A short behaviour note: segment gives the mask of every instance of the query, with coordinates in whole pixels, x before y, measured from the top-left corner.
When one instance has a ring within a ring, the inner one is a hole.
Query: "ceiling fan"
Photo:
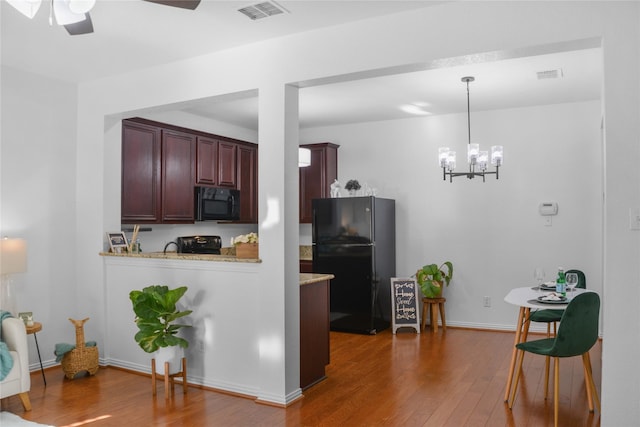
[[[67,31],[70,35],[77,35],[93,33],[93,26],[89,12],[95,4],[97,0],[5,0],[12,6],[21,13],[31,19],[35,16],[43,2],[50,2],[49,22],[52,26],[55,17],[56,24],[64,26]],[[197,8],[201,0],[142,0],[145,1],[170,6],[193,10]]]

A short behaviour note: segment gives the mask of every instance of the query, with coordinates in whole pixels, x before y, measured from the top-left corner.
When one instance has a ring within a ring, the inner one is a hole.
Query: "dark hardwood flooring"
[[[103,366],[96,375],[66,380],[59,366],[46,370],[48,386],[44,387],[40,371],[33,371],[31,393],[32,411],[24,412],[16,395],[2,401],[2,408],[36,422],[60,426],[375,426],[553,426],[553,397],[544,400],[544,357],[526,354],[521,385],[513,410],[509,410],[503,401],[504,390],[515,333],[450,328],[433,335],[429,329],[418,335],[411,331],[400,331],[394,336],[389,329],[373,336],[338,333],[331,332],[331,363],[327,368],[328,378],[304,392],[304,398],[284,409],[255,403],[253,399],[192,387],[184,395],[179,385],[173,398],[166,401],[162,382],[158,383],[158,395],[152,397],[150,377]],[[589,413],[580,357],[561,359],[560,426],[600,426],[600,413]],[[601,376],[601,342],[591,350],[594,378],[599,391]]]

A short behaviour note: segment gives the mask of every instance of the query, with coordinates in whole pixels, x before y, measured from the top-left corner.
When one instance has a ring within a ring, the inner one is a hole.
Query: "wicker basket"
[[[63,356],[61,363],[63,371],[68,379],[73,379],[79,372],[87,371],[90,375],[94,375],[98,371],[99,365],[99,354],[97,346],[91,347],[87,347],[85,344],[83,324],[90,319],[76,320],[70,318],[69,320],[74,324],[76,333],[76,348],[70,351]]]

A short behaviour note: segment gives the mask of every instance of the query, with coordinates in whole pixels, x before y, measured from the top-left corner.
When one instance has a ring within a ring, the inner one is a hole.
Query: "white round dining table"
[[[542,310],[546,309],[559,310],[564,310],[568,305],[573,297],[586,292],[594,292],[586,289],[575,288],[573,292],[567,291],[567,303],[561,303],[555,302],[551,303],[539,302],[537,298],[553,291],[541,291],[535,286],[513,288],[504,298],[506,303],[519,307],[519,312],[516,327],[516,332],[509,371],[504,398],[504,402],[508,402],[509,396],[511,389],[515,369],[517,354],[517,350],[516,345],[527,340],[528,333],[530,322],[530,316],[531,310]]]

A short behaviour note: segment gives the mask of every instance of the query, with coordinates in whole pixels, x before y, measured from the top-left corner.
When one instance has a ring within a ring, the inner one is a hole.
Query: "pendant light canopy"
[[[468,136],[467,161],[469,169],[468,172],[454,172],[456,165],[456,152],[449,149],[449,147],[440,147],[438,155],[439,164],[443,171],[443,179],[446,180],[448,176],[451,183],[454,177],[465,176],[469,179],[472,179],[480,175],[485,183],[485,176],[495,174],[497,180],[499,177],[499,168],[503,163],[503,147],[497,145],[491,147],[491,154],[489,158],[489,151],[481,151],[478,143],[471,143],[470,118],[470,108],[469,83],[475,80],[473,76],[468,76],[461,79],[467,85],[467,102]],[[489,159],[491,159],[491,164],[495,167],[495,171],[487,171]]]

